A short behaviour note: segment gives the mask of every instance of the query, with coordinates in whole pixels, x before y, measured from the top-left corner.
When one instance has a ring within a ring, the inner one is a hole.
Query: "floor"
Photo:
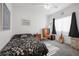
[[[44,42],[46,44],[51,44],[51,45],[56,47],[60,49],[54,54],[51,55],[54,56],[79,56],[79,51],[73,48],[66,44],[61,44],[60,42],[53,40],[48,40],[44,41],[41,42]]]

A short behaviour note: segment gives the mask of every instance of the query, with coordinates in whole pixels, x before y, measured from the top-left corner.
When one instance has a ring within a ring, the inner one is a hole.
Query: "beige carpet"
[[[47,47],[49,51],[47,55],[50,56],[79,56],[79,51],[73,48],[66,44],[61,44],[61,43],[54,40],[46,40],[48,41],[43,41],[42,40],[43,44],[44,42]]]

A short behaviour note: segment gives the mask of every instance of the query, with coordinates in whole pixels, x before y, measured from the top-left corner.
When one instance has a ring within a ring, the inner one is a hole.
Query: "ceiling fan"
[[[44,8],[48,10],[51,8],[58,8],[58,6],[53,3],[47,3],[49,4],[44,4]]]
[[[31,5],[38,5],[42,6],[46,9],[48,10],[52,8],[58,8],[58,5],[55,3],[36,3]]]

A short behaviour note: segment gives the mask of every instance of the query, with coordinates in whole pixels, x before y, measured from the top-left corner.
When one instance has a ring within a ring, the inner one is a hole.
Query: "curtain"
[[[72,13],[71,24],[69,34],[69,36],[74,37],[79,37],[77,24],[76,17],[76,13],[74,12]]]
[[[55,23],[55,18],[53,18],[53,23],[52,34],[56,34]]]

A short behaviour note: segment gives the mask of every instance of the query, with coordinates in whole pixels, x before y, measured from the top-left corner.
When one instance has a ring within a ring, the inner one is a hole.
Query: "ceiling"
[[[12,4],[12,5],[16,7],[20,6],[18,7],[31,8],[33,11],[33,9],[41,11],[39,10],[41,10],[47,14],[50,15],[48,14],[52,14],[58,11],[67,7],[71,5],[73,3],[16,3]],[[43,6],[48,5],[47,4],[52,6],[48,9],[47,9]]]

